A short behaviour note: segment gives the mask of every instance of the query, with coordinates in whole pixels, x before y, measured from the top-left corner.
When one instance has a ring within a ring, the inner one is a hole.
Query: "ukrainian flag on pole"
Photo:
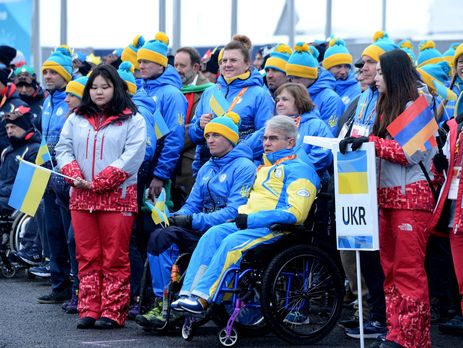
[[[155,204],[148,200],[145,201],[145,204],[150,208],[151,212],[151,216],[155,224],[159,224],[164,223],[165,225],[169,225],[169,221],[168,218],[170,214],[166,205],[166,194],[164,189],[163,188],[161,193],[157,199]]]
[[[343,155],[342,153],[338,152],[337,157],[338,183],[338,194],[368,194],[367,152],[362,150],[350,151]]]
[[[23,212],[28,215],[35,216],[36,212],[48,183],[51,173],[51,171],[18,158],[20,162],[18,171],[16,177],[9,200],[8,204],[12,207]]]
[[[170,132],[170,130],[159,110],[157,110],[154,115],[155,129],[155,133],[157,141],[158,140],[160,139]]]
[[[37,165],[41,165],[50,161],[51,161],[51,157],[46,141],[45,137],[42,137],[41,143],[39,148],[35,162]]]
[[[229,109],[230,105],[218,88],[219,87],[217,87],[213,89],[212,95],[209,101],[209,104],[213,112],[218,116],[222,116]]]

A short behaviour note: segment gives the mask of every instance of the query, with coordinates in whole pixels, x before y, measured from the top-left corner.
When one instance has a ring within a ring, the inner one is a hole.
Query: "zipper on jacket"
[[[95,163],[96,155],[96,151],[97,137],[98,131],[96,131],[94,135],[93,153],[92,166],[92,180],[94,179]]]
[[[104,159],[103,158],[103,154],[104,142],[104,138],[105,138],[103,134],[102,138],[101,147],[100,156],[100,160]]]
[[[86,159],[88,159],[88,149],[89,143],[90,129],[88,131],[86,145]]]

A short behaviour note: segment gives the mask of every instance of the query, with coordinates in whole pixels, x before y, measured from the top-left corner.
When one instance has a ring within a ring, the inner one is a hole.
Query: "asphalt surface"
[[[51,291],[49,285],[46,281],[36,279],[32,280],[28,278],[21,272],[11,279],[0,278],[0,348],[5,347],[119,347],[123,348],[146,347],[213,347],[217,346],[216,334],[218,330],[212,323],[198,329],[197,334],[191,342],[184,341],[178,332],[167,335],[161,335],[144,332],[132,321],[128,321],[124,328],[106,331],[92,330],[76,330],[77,315],[66,314],[58,304],[54,305],[38,304],[36,298]],[[340,327],[336,327],[327,337],[311,347],[360,347],[359,341],[347,338]],[[240,337],[237,347],[290,347],[271,333],[262,337]],[[432,331],[433,347],[463,347],[463,337],[445,336],[438,333],[437,326],[433,324]],[[366,340],[365,347],[369,346],[374,341]],[[343,315],[352,314],[345,310]]]

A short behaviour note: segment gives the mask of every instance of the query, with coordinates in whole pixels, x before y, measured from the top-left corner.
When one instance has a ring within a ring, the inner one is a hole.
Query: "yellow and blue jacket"
[[[298,158],[293,149],[285,149],[269,154],[264,154],[264,165],[258,168],[256,179],[252,188],[250,194],[247,204],[239,207],[239,213],[248,215],[248,228],[253,228],[268,227],[275,223],[290,224],[302,224],[307,217],[313,202],[320,187],[320,181],[316,172],[313,168]]]

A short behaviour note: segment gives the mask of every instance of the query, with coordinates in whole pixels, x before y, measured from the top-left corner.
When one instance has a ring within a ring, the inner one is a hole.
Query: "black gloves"
[[[173,225],[184,228],[188,229],[192,229],[192,215],[174,215],[169,218],[169,221],[172,226]]]
[[[433,158],[433,162],[435,170],[438,172],[443,172],[443,171],[448,169],[448,161],[446,157],[442,152],[438,152]]]
[[[339,151],[344,155],[347,151],[347,146],[348,144],[352,144],[352,151],[355,151],[359,149],[362,145],[364,143],[369,141],[368,137],[367,137],[361,136],[363,137],[348,137],[340,141],[339,146]]]
[[[248,215],[246,214],[238,214],[235,220],[235,223],[238,228],[238,229],[242,230],[247,229],[247,223]]]

